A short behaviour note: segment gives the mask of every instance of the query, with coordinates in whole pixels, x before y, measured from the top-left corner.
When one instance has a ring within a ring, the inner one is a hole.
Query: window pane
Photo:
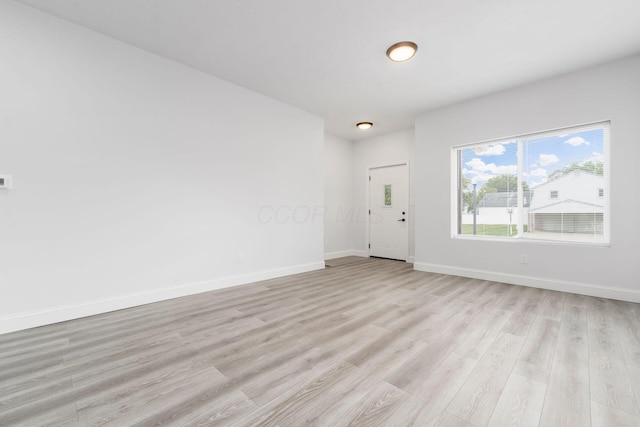
[[[391,207],[392,205],[392,185],[384,185],[384,203],[385,207]]]
[[[505,141],[498,143],[479,145],[461,149],[461,154],[459,207],[461,211],[459,217],[461,234],[488,236],[514,237],[517,233],[516,228],[518,209],[517,176],[517,143],[513,141]]]
[[[532,196],[527,218],[527,231],[522,237],[541,239],[586,242],[603,242],[604,230],[604,132],[603,127],[554,135],[547,135],[541,138],[532,138],[523,140],[524,164],[523,174],[532,190]]]

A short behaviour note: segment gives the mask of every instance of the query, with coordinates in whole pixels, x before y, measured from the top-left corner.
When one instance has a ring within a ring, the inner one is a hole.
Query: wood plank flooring
[[[176,425],[289,426],[315,425],[338,426],[571,426],[640,426],[640,305],[465,278],[413,271],[411,263],[352,257],[332,262],[323,270],[167,301],[0,336],[0,426]]]

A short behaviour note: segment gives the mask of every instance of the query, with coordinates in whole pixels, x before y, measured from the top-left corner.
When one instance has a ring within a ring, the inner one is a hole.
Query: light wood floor
[[[0,336],[0,425],[214,425],[269,425],[292,426],[314,425],[463,426],[640,426],[640,305],[490,282],[413,271],[410,264],[385,260],[360,259],[334,263],[324,270],[193,296]]]

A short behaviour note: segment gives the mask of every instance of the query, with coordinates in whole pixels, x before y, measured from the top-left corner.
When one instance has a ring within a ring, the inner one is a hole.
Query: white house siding
[[[569,174],[542,184],[534,188],[528,219],[530,232],[540,231],[574,233],[590,233],[601,234],[603,230],[604,206],[604,195],[600,196],[599,190],[604,188],[604,177],[592,173],[581,171],[575,171]],[[551,197],[552,192],[557,192],[557,197]]]

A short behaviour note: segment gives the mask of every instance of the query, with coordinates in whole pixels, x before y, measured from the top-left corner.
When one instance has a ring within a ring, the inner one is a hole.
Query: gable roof
[[[530,205],[530,212],[539,213],[569,213],[602,212],[603,208],[603,197],[598,190],[604,190],[604,177],[595,173],[586,171],[572,171],[572,172],[534,187],[532,191],[532,197]]]
[[[531,188],[534,191],[549,184],[555,183],[559,181],[567,180],[568,178],[581,176],[579,175],[583,174],[590,175],[590,176],[603,178],[602,176],[590,171],[586,170],[577,169],[559,176],[555,178],[545,181]]]

